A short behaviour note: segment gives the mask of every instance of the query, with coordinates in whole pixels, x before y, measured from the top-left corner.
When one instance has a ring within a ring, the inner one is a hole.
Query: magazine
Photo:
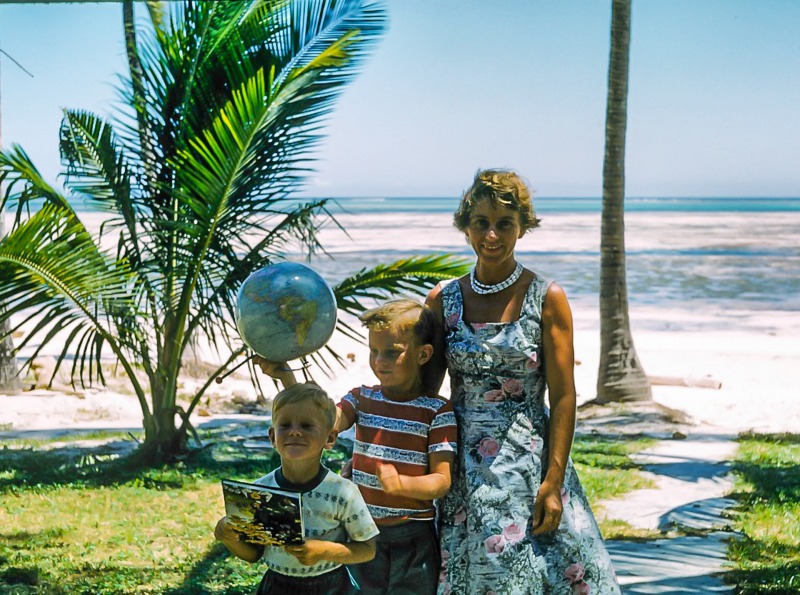
[[[239,532],[243,541],[261,545],[282,545],[303,543],[304,531],[301,494],[267,486],[230,480],[222,480],[222,484],[226,513],[231,520],[235,530]]]

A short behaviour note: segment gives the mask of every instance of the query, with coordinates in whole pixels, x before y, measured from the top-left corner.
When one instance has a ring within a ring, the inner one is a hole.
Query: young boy
[[[369,331],[370,367],[381,383],[372,387],[363,386],[351,390],[340,403],[335,429],[340,432],[356,425],[352,476],[380,530],[374,561],[351,568],[365,594],[385,593],[423,595],[436,592],[440,567],[438,540],[435,529],[433,500],[441,497],[450,490],[452,465],[456,451],[457,431],[451,403],[423,386],[422,368],[432,357],[437,320],[432,311],[415,301],[402,299],[388,302],[363,314],[360,319]],[[294,375],[284,366],[259,360],[263,370],[287,385],[294,382]]]
[[[214,535],[235,555],[249,563],[263,559],[269,567],[256,591],[257,595],[294,593],[298,594],[341,595],[352,592],[351,582],[345,564],[358,564],[371,560],[375,554],[375,544],[378,531],[362,498],[351,482],[327,470],[320,461],[322,451],[334,447],[338,432],[334,428],[337,411],[335,404],[319,386],[310,383],[293,385],[280,392],[274,399],[269,437],[281,460],[281,466],[255,483],[303,493],[305,540],[304,544],[284,546],[260,546],[239,540],[239,535],[231,526],[227,516],[219,520]]]

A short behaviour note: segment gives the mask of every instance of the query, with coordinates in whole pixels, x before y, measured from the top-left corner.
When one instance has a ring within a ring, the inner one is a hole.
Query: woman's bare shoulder
[[[542,316],[546,322],[557,322],[562,325],[566,324],[571,326],[571,322],[572,318],[570,305],[565,291],[561,286],[552,281],[548,287],[542,310]]]
[[[442,295],[445,287],[452,283],[459,283],[462,279],[453,279],[439,282],[428,293],[424,304],[437,311],[441,311],[442,305]]]

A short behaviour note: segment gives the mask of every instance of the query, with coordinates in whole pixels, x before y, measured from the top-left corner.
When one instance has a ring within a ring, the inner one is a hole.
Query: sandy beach
[[[652,387],[655,402],[684,412],[705,431],[732,433],[750,430],[765,432],[793,431],[800,416],[800,394],[796,385],[800,363],[800,313],[774,311],[680,311],[654,307],[631,309],[634,339],[641,361],[648,375],[676,382]],[[32,431],[98,428],[123,428],[134,430],[141,428],[141,413],[138,401],[121,386],[72,390],[63,383],[49,390],[41,386],[12,396],[0,395],[0,436]],[[583,307],[574,311],[575,325],[576,383],[579,405],[594,398],[600,345],[597,311]],[[335,335],[331,345],[346,358],[346,368],[336,368],[336,376],[328,377],[317,368],[309,371],[337,400],[354,386],[375,381],[368,365],[366,347]],[[217,417],[231,415],[255,405],[256,392],[247,376],[237,373],[218,385],[214,384],[198,410],[194,421],[199,424]],[[188,377],[183,378],[183,390],[188,393],[205,379]],[[275,393],[268,378],[262,385],[267,400]],[[678,384],[712,384],[719,383],[720,389]],[[48,350],[55,353],[56,344]],[[441,392],[448,393],[446,384]]]

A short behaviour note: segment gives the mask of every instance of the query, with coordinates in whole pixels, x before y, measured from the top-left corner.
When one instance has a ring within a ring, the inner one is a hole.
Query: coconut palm
[[[601,331],[601,345],[596,402],[603,403],[615,401],[640,401],[652,399],[651,387],[636,352],[630,327],[625,262],[624,221],[624,178],[625,138],[627,123],[627,109],[631,0],[612,0],[611,48],[609,64],[605,151],[604,155],[601,239],[600,311]]]
[[[283,258],[289,247],[300,243],[311,253],[321,250],[316,231],[330,219],[325,200],[294,201],[289,196],[301,183],[324,121],[338,95],[385,28],[385,9],[369,0],[243,0],[220,2],[147,3],[147,27],[134,27],[133,1],[122,3],[129,74],[122,82],[123,109],[113,123],[84,111],[66,110],[60,131],[60,146],[70,200],[45,182],[20,146],[0,154],[0,179],[8,184],[1,205],[9,204],[17,216],[8,235],[0,244],[0,301],[9,304],[3,318],[18,315],[17,327],[31,328],[19,347],[31,346],[33,358],[57,336],[65,341],[57,364],[69,364],[74,382],[104,381],[100,358],[110,355],[131,381],[142,410],[145,439],[140,452],[153,462],[169,459],[186,448],[190,414],[211,383],[244,358],[245,351],[232,324],[236,292],[251,271]],[[360,300],[403,290],[421,291],[434,279],[461,275],[466,264],[446,255],[413,258],[356,273],[333,288],[340,308],[353,314],[361,310]],[[219,348],[221,363],[184,411],[175,403],[183,354],[198,337]],[[97,235],[92,235],[71,205],[81,199],[110,216]]]

